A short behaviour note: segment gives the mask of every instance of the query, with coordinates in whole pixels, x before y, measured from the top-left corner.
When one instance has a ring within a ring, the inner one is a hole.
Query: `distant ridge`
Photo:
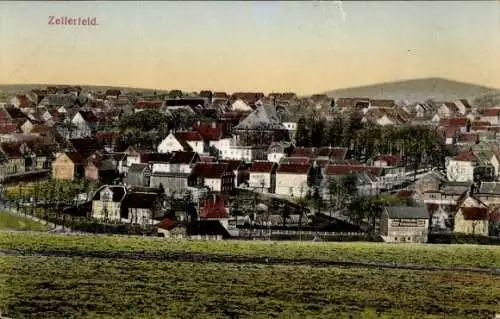
[[[108,89],[119,89],[123,91],[129,91],[154,92],[169,92],[166,90],[147,88],[139,88],[122,86],[102,85],[90,85],[68,84],[0,84],[0,92],[16,92],[29,91],[33,89],[43,89],[50,86],[60,87],[61,86],[79,86],[83,89],[89,89],[101,91],[104,91]]]
[[[500,93],[500,89],[492,88],[480,85],[462,82],[441,78],[425,78],[421,79],[415,79],[391,82],[382,83],[364,86],[340,89],[324,92],[329,96],[334,98],[343,97],[364,97],[378,99],[391,99],[412,102],[424,101],[430,98],[438,101],[455,100],[460,98],[464,98],[472,101],[476,98],[487,95],[494,95]]]

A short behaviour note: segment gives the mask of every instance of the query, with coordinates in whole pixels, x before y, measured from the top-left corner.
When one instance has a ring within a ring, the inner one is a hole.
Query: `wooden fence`
[[[301,237],[299,236],[310,237],[328,238],[343,237],[358,237],[367,236],[367,233],[361,232],[335,232],[313,231],[285,230],[262,229],[257,229],[239,229],[239,237],[259,237],[280,236]]]

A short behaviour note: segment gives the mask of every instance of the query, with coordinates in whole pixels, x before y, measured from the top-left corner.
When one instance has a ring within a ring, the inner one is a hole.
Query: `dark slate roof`
[[[113,171],[117,169],[116,164],[113,160],[108,158],[109,159],[104,159],[100,161],[99,170],[102,171]]]
[[[199,158],[196,152],[188,151],[176,151],[175,153],[174,151],[170,159],[169,163],[174,164],[191,164],[191,163],[199,161]]]
[[[256,129],[260,128],[269,129],[284,130],[285,128],[281,123],[281,121],[274,107],[269,105],[262,105],[255,110],[242,120],[241,120],[239,124],[234,127],[234,129]]]
[[[158,197],[158,193],[134,192],[135,193],[130,193],[126,195],[122,203],[122,207],[130,208],[134,208],[153,209],[154,204]]]
[[[55,106],[71,107],[76,103],[77,99],[74,95],[70,94],[50,94],[46,96],[45,96],[40,103],[41,104]]]
[[[385,208],[389,215],[389,218],[394,219],[396,218],[401,219],[425,219],[429,218],[429,214],[426,207],[418,207],[398,206],[390,206]]]
[[[482,182],[480,186],[479,193],[482,194],[489,194],[500,195],[500,182]]]
[[[132,163],[128,170],[129,175],[131,173],[142,173],[146,168],[147,170],[148,164],[144,163],[138,164],[140,163]]]
[[[69,141],[75,150],[79,153],[84,156],[87,156],[91,154],[96,151],[101,149],[101,146],[96,138],[74,138],[69,140]]]
[[[231,237],[229,233],[218,220],[198,220],[191,223],[187,225],[186,231],[189,236],[198,235],[222,235],[223,238],[229,238]]]

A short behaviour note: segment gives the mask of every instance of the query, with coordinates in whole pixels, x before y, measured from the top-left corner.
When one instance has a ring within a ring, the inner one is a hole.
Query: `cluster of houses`
[[[424,212],[410,209],[386,209],[382,219],[381,231],[392,241],[420,241],[421,228],[442,226],[460,232],[488,235],[498,218],[493,198],[500,197],[500,183],[497,194],[484,195],[481,190],[496,192],[500,161],[495,133],[500,126],[500,109],[474,110],[466,100],[409,104],[391,100],[378,100],[366,98],[331,98],[320,94],[301,99],[292,93],[272,93],[246,92],[232,93],[204,91],[188,96],[174,90],[167,95],[127,93],[112,89],[102,92],[87,92],[78,87],[65,86],[34,90],[14,96],[8,103],[0,104],[0,177],[3,182],[45,173],[56,179],[73,180],[83,178],[100,182],[102,186],[92,197],[92,217],[141,223],[152,222],[158,212],[166,209],[165,197],[183,199],[187,196],[197,205],[199,219],[222,220],[229,218],[229,195],[238,187],[282,198],[303,197],[317,189],[324,199],[329,200],[329,179],[356,173],[360,195],[371,196],[405,183],[408,172],[398,154],[381,154],[362,164],[350,159],[347,148],[326,146],[318,148],[293,146],[297,126],[297,108],[313,110],[316,115],[331,119],[340,114],[358,111],[362,113],[364,122],[369,121],[379,125],[426,124],[440,132],[446,144],[471,148],[447,160],[446,176],[439,175],[440,182],[436,189],[413,189],[411,196],[428,206]],[[106,130],[102,124],[145,110],[156,110],[169,116],[180,112],[195,117],[201,114],[216,114],[210,121],[198,121],[188,130],[169,132],[154,149],[141,149],[133,144],[121,150],[117,147],[121,132]],[[467,191],[449,198],[448,189],[456,184],[467,185]],[[419,229],[413,236],[397,235],[389,225],[406,229]],[[426,174],[415,186],[430,178]],[[172,221],[163,223],[172,228],[176,223]],[[476,151],[478,145],[489,145]],[[471,212],[473,208],[487,213]]]

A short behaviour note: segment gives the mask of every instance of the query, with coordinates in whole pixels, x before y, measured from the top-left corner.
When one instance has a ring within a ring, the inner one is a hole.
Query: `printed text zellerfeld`
[[[62,16],[64,17],[49,16],[48,19],[48,24],[51,25],[63,25],[84,26],[94,26],[99,25],[97,22],[97,18],[95,17],[72,17]]]

